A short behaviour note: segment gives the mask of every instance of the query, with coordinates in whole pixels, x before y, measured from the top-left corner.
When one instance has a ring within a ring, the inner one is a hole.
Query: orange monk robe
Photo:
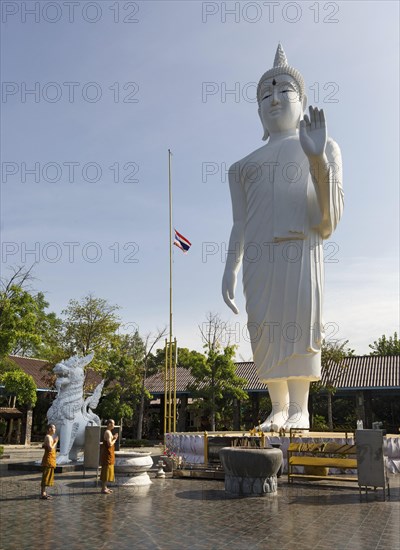
[[[56,466],[56,448],[49,449],[45,446],[45,450],[41,465],[43,470],[42,479],[42,485],[47,486],[54,486],[54,473]]]
[[[102,445],[101,460],[101,473],[100,477],[101,481],[105,482],[114,481],[115,477],[114,476],[115,452],[115,445],[110,445],[104,440]]]

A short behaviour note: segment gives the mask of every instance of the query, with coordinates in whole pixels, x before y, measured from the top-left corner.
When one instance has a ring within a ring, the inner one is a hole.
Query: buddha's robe
[[[241,199],[246,203],[246,219],[244,231],[243,282],[249,330],[254,359],[260,378],[267,381],[300,377],[315,380],[320,378],[320,349],[324,334],[322,314],[322,305],[324,277],[323,238],[328,238],[340,219],[343,208],[343,199],[340,149],[334,141],[328,139],[326,151],[329,163],[329,219],[322,219],[316,191],[310,172],[309,162],[303,151],[298,137],[294,136],[274,145],[267,145],[255,151],[231,167],[230,180],[236,177],[236,184],[240,186]]]

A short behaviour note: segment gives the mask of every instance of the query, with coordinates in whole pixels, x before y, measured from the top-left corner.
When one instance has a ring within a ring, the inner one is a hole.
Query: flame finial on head
[[[275,56],[274,63],[274,68],[288,65],[287,59],[284,51],[282,47],[281,43],[279,43],[277,49]]]
[[[282,74],[286,74],[290,76],[294,79],[298,86],[299,97],[301,102],[305,94],[305,85],[303,77],[299,71],[289,65],[281,43],[279,43],[276,51],[273,68],[264,73],[259,82],[257,90],[257,98],[259,105],[261,101],[262,84],[265,80]]]

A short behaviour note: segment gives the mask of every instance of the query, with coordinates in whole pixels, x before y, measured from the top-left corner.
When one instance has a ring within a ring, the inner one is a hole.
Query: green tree
[[[190,350],[187,348],[179,348],[178,346],[177,366],[190,370],[191,366],[195,363],[204,361],[204,354],[201,353],[195,350]],[[151,353],[148,359],[148,375],[154,374],[165,368],[165,348],[159,348],[153,353]]]
[[[106,300],[89,294],[80,300],[70,300],[66,309],[62,312],[65,317],[62,328],[61,348],[57,350],[56,357],[57,361],[72,354],[85,355],[93,351],[95,355],[90,367],[99,372],[105,380],[104,396],[99,406],[99,413],[104,417],[113,417],[118,420],[127,419],[129,423],[136,414],[138,438],[141,438],[143,420],[144,402],[151,397],[144,386],[148,370],[148,361],[157,338],[152,342],[151,334],[143,340],[137,331],[131,334],[119,334],[120,320],[117,315],[119,306],[109,304]],[[165,333],[160,333],[159,338]]]
[[[0,357],[0,380],[2,375],[6,372],[10,371],[14,371],[18,369],[19,368],[14,361],[13,361],[7,356],[3,357]]]
[[[32,278],[30,272],[23,269],[23,267],[15,268],[12,276],[8,279],[1,278],[0,297],[0,357],[4,357],[11,353],[17,344],[21,339],[29,342],[33,345],[38,345],[40,342],[40,336],[35,332],[37,304],[29,292],[24,288],[28,282]]]
[[[121,423],[123,419],[131,420],[138,402],[141,388],[141,378],[140,365],[143,354],[143,345],[140,337],[137,332],[132,335],[114,335],[107,350],[102,349],[98,369],[105,381],[104,394],[97,409],[98,414],[103,418],[113,418]]]
[[[62,360],[76,354],[83,356],[95,351],[94,358],[90,364],[89,368],[104,374],[109,363],[109,355],[113,348],[120,324],[116,312],[120,307],[111,305],[105,300],[89,294],[80,300],[71,299],[66,308],[62,312],[64,318],[60,320],[51,316],[40,320],[47,328],[46,337],[40,347],[40,357],[48,361],[48,370],[47,380],[50,384],[54,382],[53,367]]]
[[[56,350],[61,346],[60,337],[62,329],[62,320],[53,312],[44,311],[49,307],[49,303],[46,301],[43,293],[40,292],[32,296],[36,304],[35,321],[35,335],[39,336],[39,340],[28,338],[20,337],[12,349],[12,354],[45,359],[52,356]]]
[[[36,404],[37,396],[37,387],[32,376],[25,373],[20,369],[14,369],[6,372],[2,374],[0,379],[2,384],[4,385],[6,394],[10,396],[10,406],[14,407],[18,404],[30,407],[32,407]]]
[[[144,412],[146,399],[150,399],[150,395],[145,386],[146,382],[147,376],[152,373],[152,351],[157,343],[166,335],[166,328],[163,329],[158,330],[156,334],[148,334],[142,342],[143,345],[141,357],[139,362],[141,377],[140,399],[138,409],[137,432],[136,437],[138,440],[142,439],[143,430]]]
[[[224,416],[224,408],[232,404],[233,398],[244,401],[248,398],[247,394],[242,388],[247,381],[237,376],[234,360],[235,352],[235,346],[226,345],[224,348],[222,344],[226,335],[228,327],[217,314],[208,313],[206,323],[199,327],[203,342],[203,346],[206,351],[206,355],[201,357],[198,355],[190,366],[190,371],[195,380],[189,388],[194,398],[202,398],[202,405],[209,414],[212,432],[216,429],[217,416]]]
[[[146,378],[148,374],[152,369],[151,363],[152,351],[157,342],[165,335],[165,329],[158,331],[155,335],[149,334],[143,339],[136,330],[133,334],[115,335],[112,344],[112,349],[108,352],[107,357],[103,356],[103,375],[106,381],[106,394],[99,407],[103,417],[108,416],[120,419],[124,418],[130,421],[135,415],[136,427],[136,439],[142,439],[145,404],[151,397],[145,386]]]
[[[313,391],[319,392],[323,391],[327,393],[328,425],[331,432],[333,429],[332,397],[336,392],[336,383],[339,380],[343,370],[347,368],[347,365],[345,361],[346,357],[354,356],[354,350],[347,348],[348,340],[341,343],[338,341],[327,341],[325,340],[322,345],[321,350],[321,370],[325,380],[325,385],[320,381],[313,384]],[[339,366],[339,370],[337,375],[334,375],[332,367]]]
[[[23,341],[33,347],[40,345],[41,340],[39,334],[35,332],[36,323],[37,305],[33,297],[26,291],[19,287],[13,286],[6,292],[1,291],[0,300],[0,356],[4,357],[14,351],[19,342]]]
[[[86,355],[94,350],[95,356],[91,364],[91,368],[98,370],[102,369],[102,361],[107,363],[107,354],[111,349],[115,340],[116,332],[120,326],[120,321],[116,314],[119,306],[109,304],[105,299],[95,297],[90,293],[80,301],[74,299],[70,300],[66,309],[62,312],[65,317],[63,324],[61,346],[65,357],[73,354]]]
[[[26,356],[43,357],[45,350],[52,346],[57,336],[61,323],[54,313],[47,313],[46,310],[49,305],[42,292],[35,294],[29,289],[29,284],[32,279],[31,270],[25,270],[22,266],[14,269],[10,279],[1,279],[0,288],[0,359],[10,354],[18,354]]]
[[[4,386],[6,395],[8,396],[8,405],[15,408],[17,404],[24,406],[27,408],[33,408],[36,403],[37,397],[37,387],[32,376],[26,374],[20,369],[14,367],[14,370],[9,370],[3,373],[0,378],[0,383]],[[14,420],[11,418],[9,425],[7,440],[10,443],[13,430]]]
[[[398,338],[397,332],[395,332],[394,335],[388,338],[383,334],[376,342],[375,340],[373,344],[369,344],[369,347],[373,350],[369,355],[380,355],[384,356],[395,355],[400,355],[400,341]]]

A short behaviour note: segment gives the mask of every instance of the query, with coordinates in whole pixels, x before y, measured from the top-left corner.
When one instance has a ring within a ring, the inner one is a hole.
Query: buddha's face
[[[296,128],[302,116],[303,110],[303,106],[299,97],[297,84],[291,76],[282,74],[275,77],[266,79],[262,84],[261,89],[261,99],[259,107],[259,113],[264,129],[271,134],[291,130]]]

